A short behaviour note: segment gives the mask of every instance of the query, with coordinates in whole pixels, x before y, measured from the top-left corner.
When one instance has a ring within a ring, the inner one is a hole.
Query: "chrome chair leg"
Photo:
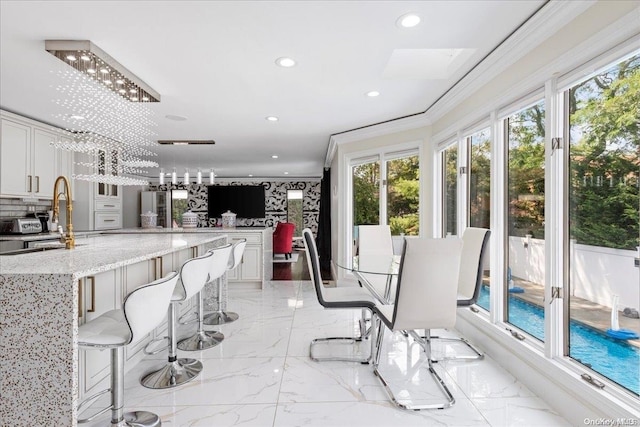
[[[197,319],[198,327],[197,333],[192,336],[184,339],[178,342],[177,348],[184,351],[195,351],[204,350],[215,346],[219,344],[224,340],[224,336],[221,332],[215,331],[205,331],[203,327],[203,303],[202,290],[197,295],[198,305]]]
[[[168,310],[168,330],[169,348],[168,363],[160,369],[145,374],[140,380],[141,384],[145,387],[153,389],[159,389],[172,388],[190,381],[196,377],[202,370],[203,366],[201,362],[197,360],[188,358],[177,359],[176,330],[177,308],[177,303],[172,302]]]
[[[467,355],[459,355],[447,357],[436,358],[431,358],[431,362],[435,363],[448,360],[461,360],[465,361],[474,360],[480,360],[484,359],[484,354],[466,339],[463,337],[448,337],[432,336],[426,332],[424,336],[419,337],[425,340],[430,340],[428,341],[436,340],[452,342],[461,342],[467,346],[475,354]]]
[[[317,362],[326,361],[337,361],[358,362],[363,364],[367,364],[371,361],[374,354],[374,347],[373,338],[370,353],[365,357],[352,357],[330,356],[317,356],[314,354],[314,350],[318,345],[332,343],[342,342],[352,345],[362,341],[364,337],[365,337],[372,332],[375,334],[375,327],[372,321],[371,331],[367,332],[366,324],[363,317],[359,321],[359,326],[361,333],[360,337],[335,337],[319,338],[311,340],[309,355],[310,359]],[[371,313],[372,320],[374,318],[373,313],[369,310]],[[363,333],[363,329],[366,331]]]
[[[431,359],[431,344],[429,339],[418,341],[426,354],[427,368],[430,374],[445,397],[446,401],[441,403],[425,404],[415,404],[409,400],[406,404],[404,398],[402,401],[398,400],[389,384],[382,375],[378,368],[380,350],[382,345],[383,329],[382,324],[378,333],[380,339],[377,345],[376,357],[374,363],[374,374],[378,377],[391,401],[399,408],[407,410],[440,409],[451,407],[455,403],[455,399],[442,379],[433,367]],[[415,330],[408,333],[413,336],[415,334]],[[426,333],[428,337],[428,329]]]
[[[222,278],[218,278],[218,310],[205,316],[203,321],[205,325],[219,325],[229,323],[236,321],[239,317],[238,313],[224,311],[226,304],[223,304],[222,293],[223,282]]]

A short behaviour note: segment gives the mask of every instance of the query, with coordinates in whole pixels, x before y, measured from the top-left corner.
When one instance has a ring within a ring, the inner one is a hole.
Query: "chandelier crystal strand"
[[[78,55],[75,60],[83,62],[85,67],[95,67],[96,73],[100,75],[98,80],[69,68],[57,72],[63,83],[56,88],[61,97],[53,101],[68,112],[54,116],[65,124],[65,130],[59,139],[53,141],[52,145],[57,148],[95,155],[101,150],[118,153],[117,161],[111,166],[118,175],[94,174],[74,174],[75,179],[118,185],[146,185],[149,181],[125,175],[143,175],[148,172],[140,168],[157,167],[158,163],[141,158],[145,156],[157,156],[150,148],[158,145],[153,138],[156,125],[153,121],[150,109],[142,103],[135,103],[127,101],[108,87],[112,86],[125,87],[124,81],[98,61],[82,59],[82,55]],[[77,162],[76,164],[98,170],[105,167],[87,162]],[[135,95],[144,96],[137,91]]]

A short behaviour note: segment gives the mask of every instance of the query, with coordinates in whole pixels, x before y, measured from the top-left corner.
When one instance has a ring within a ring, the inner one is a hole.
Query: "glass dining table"
[[[362,286],[363,286],[382,304],[393,304],[392,291],[397,280],[399,274],[401,255],[395,255],[392,256],[384,255],[379,256],[368,254],[366,257],[355,256],[348,262],[337,262],[336,265],[340,268],[352,272]]]

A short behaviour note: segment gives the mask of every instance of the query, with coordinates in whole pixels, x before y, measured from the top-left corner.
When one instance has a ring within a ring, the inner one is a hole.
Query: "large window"
[[[634,264],[640,242],[638,181],[640,165],[640,54],[622,62],[599,74],[570,88],[567,93],[569,133],[570,144],[568,165],[569,219],[568,263],[570,267],[568,300],[565,306],[569,313],[569,320],[565,326],[565,333],[568,337],[568,356],[625,387],[636,395],[640,395],[640,347],[625,337],[625,331],[640,333],[640,320],[636,316],[640,305],[640,271]]]
[[[391,229],[392,235],[419,235],[419,210],[420,176],[419,157],[416,149],[408,152],[382,153],[373,157],[353,160],[350,167],[352,187],[352,226],[371,224],[388,224]]]
[[[505,320],[530,334],[540,340],[544,340],[544,307],[545,257],[544,223],[545,203],[544,193],[545,187],[545,115],[544,102],[541,101],[508,117],[505,122],[507,149],[507,163],[506,174],[507,178],[506,241],[507,266],[505,295],[506,305]]]

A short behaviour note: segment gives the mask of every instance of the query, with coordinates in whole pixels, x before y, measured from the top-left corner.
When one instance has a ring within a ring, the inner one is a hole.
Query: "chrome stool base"
[[[203,365],[199,360],[183,358],[170,362],[159,370],[148,373],[143,376],[140,381],[143,386],[152,389],[159,389],[172,388],[188,382],[196,377],[202,371]]]
[[[233,312],[229,312],[219,311],[220,312],[215,312],[208,314],[204,317],[204,322],[203,320],[204,325],[219,325],[229,323],[236,321],[239,317],[238,313]]]
[[[190,337],[182,340],[177,343],[177,348],[184,351],[193,351],[204,350],[215,346],[219,344],[224,340],[224,336],[221,332],[215,331],[201,331]]]
[[[116,423],[112,421],[111,426],[114,427],[161,427],[161,421],[159,417],[155,414],[150,412],[144,411],[136,411],[134,412],[129,412],[124,414],[124,420]]]

